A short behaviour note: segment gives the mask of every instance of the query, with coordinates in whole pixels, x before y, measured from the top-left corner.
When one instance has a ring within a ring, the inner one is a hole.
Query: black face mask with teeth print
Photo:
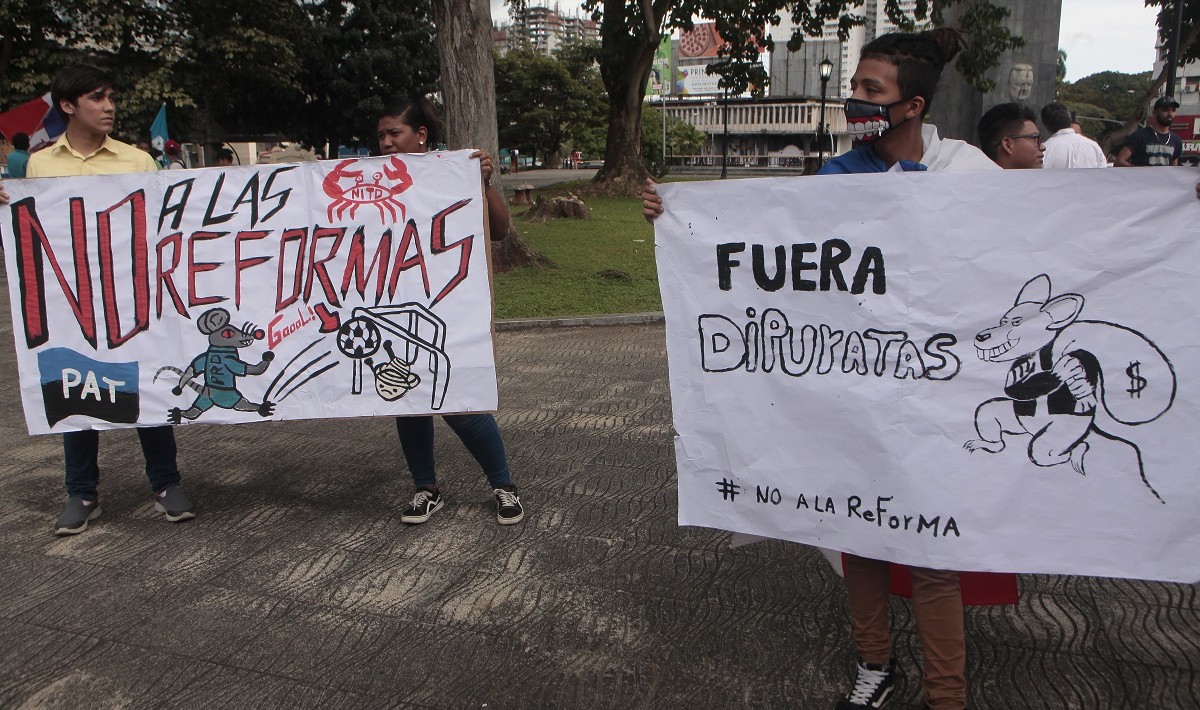
[[[880,104],[858,99],[851,98],[846,100],[844,108],[846,120],[847,133],[856,142],[868,143],[873,142],[883,137],[908,120],[906,119],[893,125],[890,121],[889,112],[891,108],[905,103],[911,99],[904,99],[888,104]]]

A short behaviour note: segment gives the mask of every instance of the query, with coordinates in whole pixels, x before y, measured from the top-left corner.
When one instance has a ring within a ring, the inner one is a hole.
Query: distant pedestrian
[[[12,139],[12,143],[14,150],[9,153],[7,157],[7,166],[8,176],[12,178],[22,178],[26,177],[26,168],[30,155],[28,151],[30,144],[29,136],[21,131],[13,135]]]
[[[65,132],[55,144],[30,156],[26,177],[49,177],[116,174],[157,171],[157,166],[150,155],[110,137],[116,113],[110,76],[95,67],[75,64],[58,72],[51,84],[52,106],[66,124]],[[65,480],[68,496],[67,507],[54,524],[55,535],[81,534],[101,513],[98,496],[99,470],[98,464],[99,432],[94,429],[64,433]],[[145,462],[145,471],[152,490],[155,509],[173,523],[195,517],[192,505],[180,488],[180,475],[176,463],[176,443],[171,426],[137,427]],[[8,194],[0,188],[0,205],[8,201]]]
[[[164,152],[168,159],[167,170],[186,169],[187,165],[183,158],[180,144],[172,139],[165,142],[164,147]]]
[[[1036,123],[1036,116],[1031,107],[1016,103],[1004,103],[991,107],[978,121],[979,144],[984,153],[1003,169],[1039,169],[1043,167],[1043,155],[1047,152]]]
[[[573,169],[577,169],[580,167],[581,159],[581,153],[577,150],[573,150],[570,154],[570,167]]]
[[[1179,104],[1173,97],[1163,96],[1156,101],[1146,125],[1138,128],[1128,138],[1116,157],[1116,166],[1121,167],[1162,166],[1177,166],[1182,153],[1182,140],[1170,130]]]
[[[224,167],[227,166],[232,166],[234,163],[235,156],[233,151],[227,148],[222,147],[217,150],[216,155],[216,160],[215,165]]]
[[[1108,167],[1108,161],[1102,148],[1094,141],[1075,132],[1070,111],[1064,104],[1053,102],[1042,107],[1041,112],[1042,121],[1047,131],[1051,134],[1045,143],[1045,159],[1043,167],[1051,169],[1068,168],[1101,168]]]
[[[523,519],[524,509],[512,479],[502,437],[492,414],[473,413],[442,416],[483,470],[497,505],[497,521],[502,525],[515,524]],[[396,424],[402,450],[416,489],[410,505],[402,512],[401,521],[410,524],[423,523],[445,504],[435,476],[434,446],[434,420],[432,416],[396,417]],[[437,117],[428,99],[404,100],[386,108],[378,121],[377,140],[380,154],[423,153],[438,142]],[[511,220],[503,194],[493,183],[494,166],[492,158],[487,152],[477,151],[472,155],[479,158],[485,188],[486,214],[493,240],[502,239],[509,231]]]

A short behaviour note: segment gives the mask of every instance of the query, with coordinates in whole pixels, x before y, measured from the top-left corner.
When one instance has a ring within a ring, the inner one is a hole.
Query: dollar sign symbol
[[[1147,386],[1148,382],[1145,378],[1141,377],[1139,372],[1140,362],[1134,360],[1126,369],[1126,373],[1130,378],[1130,386],[1127,390],[1131,397],[1135,397],[1139,398],[1142,391]]]

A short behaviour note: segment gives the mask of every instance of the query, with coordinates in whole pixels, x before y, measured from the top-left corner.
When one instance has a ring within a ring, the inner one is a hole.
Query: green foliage
[[[1080,115],[1099,118],[1124,120],[1141,112],[1142,102],[1153,81],[1150,71],[1134,74],[1128,74],[1112,71],[1106,71],[1087,76],[1075,82],[1061,84],[1057,98],[1072,108]],[[1090,137],[1098,140],[1120,126],[1098,121],[1080,122]],[[1084,106],[1098,107],[1099,113],[1085,112]]]
[[[768,30],[780,23],[782,14],[790,14],[798,29],[787,45],[796,50],[807,36],[821,36],[826,21],[836,20],[844,37],[852,27],[865,24],[866,18],[859,14],[862,0],[643,0],[639,2],[619,2],[612,0],[584,0],[583,7],[601,24],[600,72],[612,101],[617,105],[611,116],[610,135],[621,139],[606,146],[606,167],[597,176],[597,181],[621,182],[635,187],[639,176],[625,174],[640,164],[629,157],[640,148],[634,139],[654,52],[663,34],[678,28],[692,29],[694,17],[711,19],[728,45],[721,50],[726,60],[715,67],[721,87],[738,94],[752,86],[760,93],[767,84],[767,75],[760,62],[760,49],[775,49]],[[993,84],[984,74],[994,66],[1003,52],[1024,44],[1001,24],[1010,11],[989,0],[917,0],[911,13],[905,12],[900,0],[886,0],[887,15],[903,28],[914,28],[919,23],[943,24],[947,8],[962,4],[959,22],[971,42],[971,49],[961,54],[956,64],[968,81],[984,91]],[[510,5],[520,5],[523,0],[510,0]]]
[[[328,0],[44,0],[0,0],[0,89],[0,110],[45,93],[55,70],[75,62],[89,62],[111,71],[121,103],[116,132],[126,137],[144,134],[162,102],[169,103],[172,134],[187,140],[189,123],[214,121],[218,127],[193,125],[193,133],[283,134],[299,137],[313,145],[351,141],[373,144],[375,121],[384,101],[410,93],[424,94],[436,89],[437,61],[429,0],[362,0],[352,3]]]
[[[349,4],[340,0],[300,0],[304,16],[304,42],[295,43],[301,67],[297,78],[301,89],[296,105],[281,125],[314,146],[348,144],[375,147],[376,123],[385,105],[400,98],[425,95],[437,89],[438,65],[430,0],[409,0],[403,4],[385,0],[363,0]]]
[[[646,107],[642,114],[642,154],[648,170],[653,175],[660,177],[667,173],[667,167],[663,162],[663,114],[660,108]],[[674,155],[699,153],[707,138],[705,134],[684,121],[668,115],[666,125],[667,155]]]
[[[564,145],[586,127],[600,125],[607,110],[607,103],[594,61],[595,46],[570,46],[554,57],[541,54],[528,47],[519,47],[495,58],[495,74],[500,145],[507,147],[517,147],[524,153],[532,156],[541,155],[545,165],[556,165]]]
[[[71,61],[70,53],[62,51],[65,47],[75,46],[76,33],[68,17],[77,11],[75,2],[56,0],[0,0],[0,110],[5,110],[46,91],[53,72]]]
[[[186,98],[173,100],[173,109],[195,105],[204,109],[198,116],[187,112],[172,112],[172,134],[184,133],[185,122],[175,120],[176,114],[203,120],[211,119],[237,133],[253,133],[256,125],[279,126],[272,115],[283,106],[288,106],[301,88],[298,81],[299,63],[292,37],[304,32],[304,17],[292,0],[260,0],[254,3],[245,3],[234,0],[174,0],[172,6],[178,20],[172,40],[178,57],[173,74],[157,84],[160,91],[174,85],[186,92]]]
[[[1121,122],[1109,111],[1103,107],[1092,104],[1072,101],[1062,101],[1075,116],[1086,136],[1098,142],[1106,135],[1119,127]]]
[[[1182,33],[1184,45],[1180,54],[1180,64],[1200,59],[1200,33],[1196,32],[1200,24],[1200,0],[1178,0],[1183,2]],[[1160,12],[1157,20],[1160,40],[1169,40],[1174,28],[1174,11],[1176,0],[1145,0],[1145,6],[1158,8]]]
[[[768,33],[770,25],[778,25],[781,13],[790,13],[798,28],[788,42],[789,49],[799,49],[807,36],[821,36],[826,21],[837,19],[841,38],[845,39],[852,28],[866,24],[866,18],[856,12],[861,4],[855,0],[825,0],[815,3],[808,0],[751,0],[747,3],[730,3],[719,0],[700,2],[714,19],[721,36],[729,42],[728,61],[711,68],[711,72],[722,76],[720,85],[736,94],[752,88],[756,94],[761,94],[769,78],[758,60],[759,46],[771,50],[775,46]],[[889,19],[903,31],[913,31],[946,24],[946,10],[958,5],[962,6],[957,19],[958,28],[966,34],[969,44],[956,61],[956,66],[969,83],[983,92],[991,91],[996,84],[985,73],[997,65],[1003,52],[1024,46],[1024,40],[1010,32],[1003,24],[1012,11],[989,0],[917,0],[910,14],[903,6],[901,0],[886,0],[885,11]]]

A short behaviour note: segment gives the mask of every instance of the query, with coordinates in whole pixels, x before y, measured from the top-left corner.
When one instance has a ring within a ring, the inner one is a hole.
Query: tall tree
[[[293,131],[311,145],[322,146],[327,143],[335,150],[339,144],[374,145],[376,121],[385,104],[403,97],[426,95],[436,89],[438,69],[430,0],[414,0],[401,4],[388,0],[360,0],[350,3],[339,0],[311,0],[301,3],[306,16],[306,34],[311,40],[299,48],[302,65],[300,80],[304,88],[303,103],[294,114]]]
[[[862,0],[649,0],[585,0],[583,5],[600,24],[601,44],[600,70],[610,98],[605,164],[595,177],[598,191],[636,195],[646,174],[640,146],[642,104],[655,50],[664,34],[678,28],[691,29],[694,16],[712,19],[728,45],[721,50],[727,61],[720,66],[721,86],[738,93],[752,84],[763,88],[768,80],[757,60],[761,48],[770,50],[775,46],[767,30],[779,24],[781,14],[789,13],[798,28],[788,45],[797,49],[806,36],[820,36],[826,21],[837,20],[843,36],[852,28],[866,23],[866,17],[854,13]],[[972,50],[961,54],[956,65],[971,82],[985,90],[991,87],[984,73],[994,65],[1002,52],[1022,42],[1001,25],[1009,11],[986,0],[919,0],[911,14],[904,11],[901,0],[885,0],[888,17],[905,28],[925,19],[939,25],[948,6],[964,3],[962,26],[971,38]],[[510,0],[518,6],[523,0]]]
[[[294,112],[303,90],[300,81],[300,63],[294,38],[305,33],[304,17],[296,0],[257,0],[253,4],[231,0],[173,0],[182,34],[178,80],[199,108],[189,136],[194,139],[224,140],[224,131],[245,135],[281,132]]]
[[[497,157],[498,137],[490,10],[489,0],[432,0],[436,29],[447,137],[450,148],[480,148]],[[504,272],[531,262],[546,260],[522,240],[513,227],[503,240],[493,244],[493,264],[497,272]],[[501,180],[497,173],[492,179]]]
[[[69,53],[63,52],[64,47],[76,46],[77,31],[74,24],[68,18],[81,12],[81,3],[70,0],[0,0],[0,110],[5,110],[40,93],[44,93],[55,70],[70,61]]]
[[[499,137],[502,145],[519,147],[524,154],[541,155],[544,164],[550,166],[558,165],[563,144],[573,137],[583,123],[592,119],[598,107],[604,105],[603,90],[597,91],[598,77],[594,64],[576,59],[587,49],[571,47],[552,56],[541,54],[528,47],[519,47],[495,58],[495,67]]]

